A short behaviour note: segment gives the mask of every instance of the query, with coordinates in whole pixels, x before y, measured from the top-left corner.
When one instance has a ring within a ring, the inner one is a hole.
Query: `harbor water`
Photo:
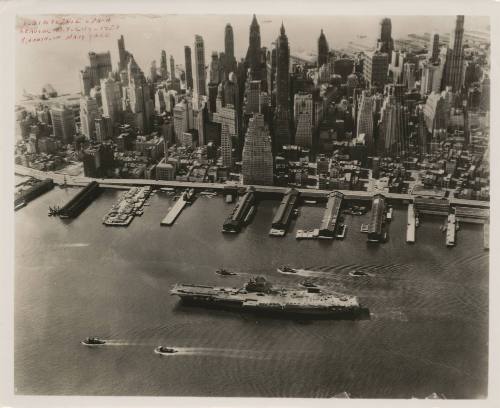
[[[488,253],[483,248],[483,225],[461,223],[455,248],[448,248],[441,230],[445,217],[421,216],[415,244],[406,244],[407,207],[395,207],[387,243],[368,245],[360,227],[370,216],[346,216],[347,232],[344,241],[295,240],[295,230],[318,228],[325,205],[303,206],[284,239],[267,236],[279,201],[260,201],[253,222],[239,234],[221,234],[222,224],[235,204],[226,204],[223,197],[200,197],[169,227],[160,225],[174,198],[160,192],[152,196],[150,206],[126,228],[104,226],[101,220],[118,198],[121,191],[105,190],[78,218],[64,220],[47,216],[48,205],[62,205],[78,190],[56,188],[15,213],[15,392],[21,394],[285,397],[331,397],[346,390],[353,398],[422,398],[434,392],[453,398],[483,398],[487,396],[488,347]],[[182,306],[168,292],[174,283],[239,286],[255,275],[263,275],[277,285],[296,285],[306,278],[339,292],[356,295],[372,314],[369,320],[347,321],[308,321],[282,320],[234,312]],[[91,349],[79,344],[86,336],[98,336],[109,341],[105,346]],[[179,354],[160,357],[152,351],[158,344],[179,348]],[[306,269],[299,276],[278,274],[276,267],[283,265]],[[235,276],[218,276],[214,271],[220,267],[239,273]],[[365,271],[367,276],[350,276],[353,271]]]

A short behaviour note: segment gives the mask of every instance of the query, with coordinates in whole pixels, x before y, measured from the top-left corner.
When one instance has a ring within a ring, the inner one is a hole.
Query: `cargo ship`
[[[316,288],[296,288],[274,287],[264,277],[260,276],[249,280],[242,288],[222,287],[186,284],[176,284],[171,290],[171,295],[179,296],[183,303],[189,305],[196,305],[272,315],[320,318],[345,318],[350,319],[364,317],[369,317],[369,310],[361,305],[356,297],[332,292],[324,292]]]

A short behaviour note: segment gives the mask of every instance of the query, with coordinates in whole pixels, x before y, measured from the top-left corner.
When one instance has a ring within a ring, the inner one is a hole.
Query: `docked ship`
[[[315,288],[293,288],[275,287],[262,276],[250,280],[241,288],[219,287],[202,285],[176,284],[171,290],[171,295],[179,296],[182,302],[187,304],[228,309],[273,315],[280,315],[322,318],[356,318],[369,316],[369,310],[360,304],[357,297],[330,292],[323,292]]]

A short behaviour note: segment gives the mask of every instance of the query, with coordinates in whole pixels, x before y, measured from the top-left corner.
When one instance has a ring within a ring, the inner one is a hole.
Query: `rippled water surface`
[[[461,224],[456,248],[447,248],[439,227],[445,218],[428,216],[422,219],[414,246],[405,244],[406,208],[396,208],[387,244],[368,245],[359,227],[369,216],[347,217],[348,230],[345,241],[295,241],[295,229],[317,227],[323,215],[322,205],[303,207],[286,238],[272,238],[267,235],[278,201],[261,201],[252,224],[239,235],[221,234],[221,225],[234,204],[225,204],[222,198],[199,198],[182,213],[172,228],[159,226],[169,207],[171,198],[159,194],[152,197],[150,206],[126,228],[104,227],[102,219],[120,192],[107,190],[76,219],[65,221],[47,216],[48,205],[63,204],[77,190],[55,188],[16,213],[15,338],[15,383],[17,394],[312,397],[330,397],[345,390],[354,397],[387,398],[423,397],[437,391],[449,398],[479,398],[487,396],[488,328],[488,253],[483,250],[482,225]],[[169,288],[176,282],[238,286],[259,273],[279,285],[296,285],[306,277],[322,286],[358,296],[371,312],[371,319],[358,321],[308,321],[279,320],[238,313],[180,306],[176,297],[169,296]],[[108,340],[105,346],[91,349],[79,345],[82,338],[95,335]],[[278,273],[275,267],[284,264],[305,269],[297,277]],[[159,344],[177,347],[180,353],[164,356],[153,353]],[[213,272],[220,267],[239,272],[238,276],[220,277]],[[350,272],[362,270],[369,276],[353,277]]]

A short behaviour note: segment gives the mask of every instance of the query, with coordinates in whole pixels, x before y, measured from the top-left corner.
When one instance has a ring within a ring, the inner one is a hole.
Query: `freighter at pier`
[[[204,306],[276,315],[291,315],[315,318],[348,318],[369,317],[369,310],[360,304],[357,297],[330,292],[323,292],[317,287],[304,289],[294,288],[275,287],[263,277],[258,277],[249,281],[241,288],[220,287],[200,285],[178,284],[172,288],[171,295],[176,295],[180,297],[183,303]]]

